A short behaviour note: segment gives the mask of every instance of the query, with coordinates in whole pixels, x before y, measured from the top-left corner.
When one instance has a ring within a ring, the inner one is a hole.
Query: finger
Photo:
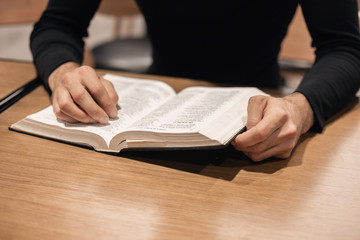
[[[286,119],[286,115],[280,114],[274,111],[267,113],[264,117],[256,126],[237,136],[233,142],[233,144],[237,150],[241,150],[242,151],[247,147],[263,142],[268,138],[278,129],[285,123]]]
[[[103,84],[107,91],[114,104],[117,104],[119,99],[118,94],[117,94],[113,85],[111,82],[101,77],[100,77],[103,83]]]
[[[270,148],[265,151],[257,153],[258,152],[244,152],[245,156],[246,155],[252,160],[256,162],[258,162],[271,157],[283,158],[287,158],[290,157],[291,154],[294,147],[294,144],[286,142],[283,142],[282,144],[274,146],[275,147]]]
[[[292,122],[288,121],[280,128],[275,131],[264,141],[254,145],[247,147],[243,148],[242,151],[251,152],[261,152],[280,144],[283,142],[292,142],[296,141],[299,137],[299,133],[298,133],[296,125]]]
[[[68,116],[62,112],[61,111],[57,103],[58,102],[53,102],[53,110],[57,118],[58,118],[67,122],[74,123],[80,122],[75,119]]]
[[[263,112],[266,107],[267,101],[267,97],[263,96],[254,96],[249,99],[247,111],[248,115],[247,123],[246,125],[247,129],[250,129],[255,126],[260,122],[263,117]]]
[[[96,75],[97,79],[93,76],[90,78],[88,83],[86,86],[91,95],[97,103],[106,113],[109,117],[114,118],[117,116],[117,112],[116,105],[113,100],[109,95],[107,90],[103,84],[100,78]]]
[[[71,88],[68,89],[72,99],[79,105],[83,112],[87,113],[90,117],[91,118],[98,122],[102,124],[106,124],[107,123],[109,119],[107,113],[97,104],[89,93],[82,85],[78,84],[74,84]],[[76,113],[74,108],[69,108],[65,110],[64,110],[66,114],[70,115],[76,119],[78,119],[78,114],[81,114],[77,111]],[[68,111],[71,110],[71,112]]]
[[[280,144],[283,140],[284,141],[283,137],[281,135],[281,129],[278,129],[275,131],[264,141],[251,146],[244,147],[240,150],[246,152],[252,152],[257,153],[262,152],[275,146]]]
[[[69,92],[60,89],[54,97],[53,105],[55,105],[55,107],[56,113],[60,116],[64,117],[65,114],[68,118],[74,119],[79,122],[89,123],[92,122],[92,118],[84,111],[78,106],[75,104]],[[75,121],[70,121],[73,122]]]

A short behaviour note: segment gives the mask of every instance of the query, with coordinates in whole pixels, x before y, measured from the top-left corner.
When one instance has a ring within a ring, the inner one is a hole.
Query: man
[[[225,81],[236,84],[269,87],[278,87],[280,83],[277,58],[281,42],[298,5],[301,5],[316,51],[316,61],[295,92],[283,98],[257,96],[249,99],[247,131],[236,138],[233,142],[235,149],[242,151],[256,162],[272,156],[282,158],[289,157],[300,136],[311,128],[316,131],[321,131],[327,119],[339,110],[353,98],[360,85],[360,40],[356,0],[280,0],[272,1],[260,0],[256,1],[240,0],[209,1],[199,0],[136,0],[144,15],[153,47],[153,64],[148,72],[155,74],[188,77],[213,81]],[[96,74],[92,68],[81,65],[83,50],[83,37],[87,36],[87,27],[99,4],[100,0],[50,0],[48,6],[40,20],[35,26],[31,38],[31,45],[35,63],[40,77],[52,92],[52,103],[57,117],[70,122],[94,122],[107,123],[108,119],[117,116],[116,108],[117,96],[111,84]]]

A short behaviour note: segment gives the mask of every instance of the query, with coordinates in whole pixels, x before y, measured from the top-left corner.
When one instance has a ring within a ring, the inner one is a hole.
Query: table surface
[[[49,95],[40,87],[0,114],[0,239],[288,239],[360,239],[360,104],[357,98],[346,109],[332,119],[321,134],[308,133],[303,136],[290,158],[284,160],[274,159],[254,164],[240,152],[236,152],[230,147],[221,150],[146,152],[122,152],[116,156],[7,130],[11,124],[49,105]],[[0,99],[34,77],[36,73],[31,63],[0,61]],[[176,90],[193,85],[214,85],[203,81],[158,77],[174,86]]]

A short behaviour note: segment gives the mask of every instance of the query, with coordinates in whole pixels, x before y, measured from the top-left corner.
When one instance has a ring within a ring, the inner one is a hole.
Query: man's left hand
[[[250,158],[256,162],[272,157],[281,158],[289,158],[301,135],[309,130],[313,124],[314,120],[313,112],[305,96],[297,92],[283,98],[278,98],[266,96],[257,96],[250,98],[248,105],[248,112],[247,131],[237,136],[232,143],[237,150],[242,151]]]

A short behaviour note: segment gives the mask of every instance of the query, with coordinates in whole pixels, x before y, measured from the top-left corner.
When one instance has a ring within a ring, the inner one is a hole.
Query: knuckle
[[[103,86],[99,85],[95,85],[97,86],[93,86],[91,90],[91,93],[95,96],[101,96],[103,93]]]
[[[256,96],[252,96],[251,98],[250,96],[248,103],[249,101],[249,104],[255,103],[257,101],[257,97]]]
[[[98,106],[91,108],[87,110],[87,112],[92,118],[97,119],[98,119],[105,114],[103,110],[99,107]]]
[[[241,144],[241,142],[236,139],[232,142],[232,146],[238,151],[243,151],[244,150]]]
[[[62,76],[62,77],[60,81],[65,85],[69,85],[71,83],[72,79],[72,74],[68,72],[66,73]]]
[[[83,101],[85,97],[86,96],[85,91],[75,91],[72,93],[72,97],[75,101],[76,102],[78,103]]]
[[[63,110],[65,110],[69,109],[71,103],[68,101],[60,101],[58,102],[59,108],[59,109],[62,113]]]
[[[240,151],[237,139],[234,139],[231,143],[231,144],[236,150]]]
[[[113,102],[108,101],[106,102],[105,102],[102,104],[101,105],[102,108],[106,111],[112,110],[113,106]]]
[[[284,123],[285,122],[289,119],[289,115],[288,114],[284,109],[280,108],[279,107],[277,114],[277,115],[279,118],[280,122]]]
[[[252,161],[256,162],[260,162],[262,159],[263,161],[263,159],[260,154],[256,153],[247,153],[247,155]]]
[[[78,119],[81,123],[82,122],[86,123],[90,122],[90,118],[84,113],[80,113]]]
[[[252,117],[248,117],[246,124],[246,126],[249,130],[250,129],[255,126],[256,126],[256,125],[258,122],[258,120]]]
[[[84,74],[93,73],[95,70],[89,66],[83,65],[84,66],[80,66],[78,69],[78,70],[80,74]]]
[[[290,131],[293,133],[297,133],[298,129],[298,128],[296,124],[292,122],[290,125]]]
[[[285,138],[290,139],[296,138],[297,134],[297,128],[295,124],[289,124],[287,127],[286,133],[285,134]]]
[[[251,151],[255,153],[259,153],[263,151],[264,150],[262,146],[260,145],[256,145],[252,147],[251,150]]]
[[[61,110],[58,108],[54,108],[54,112],[56,116],[56,117],[61,118],[62,114]]]
[[[251,104],[257,104],[264,100],[265,97],[263,96],[252,96],[253,97],[250,97],[248,102],[249,106]]]
[[[119,98],[117,94],[116,93],[112,93],[114,94],[110,94],[112,95],[110,96],[113,102],[116,103],[118,102]]]
[[[254,138],[255,138],[257,142],[262,142],[266,139],[266,135],[265,132],[259,129],[257,129],[254,134]]]

